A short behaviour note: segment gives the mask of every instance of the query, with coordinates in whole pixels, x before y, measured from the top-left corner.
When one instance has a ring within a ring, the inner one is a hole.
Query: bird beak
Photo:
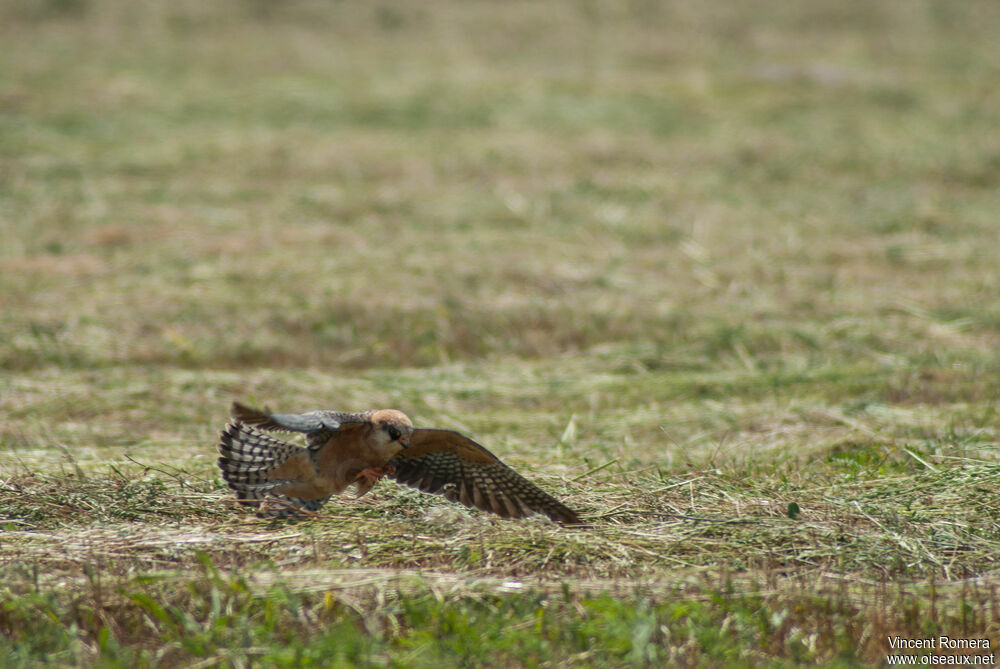
[[[403,450],[409,447],[410,442],[409,438],[400,438],[398,443],[402,446]]]

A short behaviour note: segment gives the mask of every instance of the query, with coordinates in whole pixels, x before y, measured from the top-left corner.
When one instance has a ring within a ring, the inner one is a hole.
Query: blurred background
[[[0,13],[0,386],[4,442],[26,457],[61,443],[109,457],[104,448],[207,444],[233,396],[299,410],[303,404],[353,409],[393,402],[423,418],[531,444],[555,438],[580,459],[601,452],[670,467],[673,448],[691,458],[708,457],[729,437],[742,454],[759,446],[797,453],[849,448],[859,424],[877,437],[866,448],[909,434],[931,450],[947,429],[992,439],[1000,326],[997,236],[1000,207],[1000,5],[992,1],[666,2],[431,2],[1,0]]]

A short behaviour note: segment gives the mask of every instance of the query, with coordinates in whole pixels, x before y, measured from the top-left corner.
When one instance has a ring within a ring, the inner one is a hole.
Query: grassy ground
[[[728,666],[885,664],[892,635],[1000,640],[1000,456],[997,446],[1000,349],[1000,274],[996,272],[1000,190],[1000,6],[993,2],[621,3],[595,1],[531,3],[126,2],[122,0],[0,0],[0,490],[0,651],[9,665],[186,666]],[[214,440],[233,398],[281,409],[400,407],[421,423],[465,430],[587,517],[589,528],[561,528],[541,519],[502,522],[384,482],[364,499],[336,499],[318,520],[266,522],[233,507],[214,466]]]

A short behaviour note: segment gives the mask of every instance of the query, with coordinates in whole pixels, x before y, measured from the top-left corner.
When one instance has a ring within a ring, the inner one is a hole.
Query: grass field
[[[851,666],[887,663],[890,637],[988,639],[993,654],[1000,643],[1000,414],[1000,122],[1000,5],[990,0],[756,2],[443,2],[0,0],[0,529],[0,656],[5,666]],[[315,520],[260,520],[232,503],[215,467],[215,436],[233,399],[280,409],[399,407],[423,424],[464,430],[586,517],[589,527],[564,529],[543,519],[502,521],[384,481],[367,497],[335,499]]]

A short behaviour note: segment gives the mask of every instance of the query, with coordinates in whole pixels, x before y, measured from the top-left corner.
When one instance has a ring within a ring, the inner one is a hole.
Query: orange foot
[[[357,497],[361,497],[371,490],[378,481],[384,476],[394,474],[395,468],[391,465],[386,465],[382,467],[372,467],[365,469],[358,473],[354,480],[358,484],[357,493]]]

